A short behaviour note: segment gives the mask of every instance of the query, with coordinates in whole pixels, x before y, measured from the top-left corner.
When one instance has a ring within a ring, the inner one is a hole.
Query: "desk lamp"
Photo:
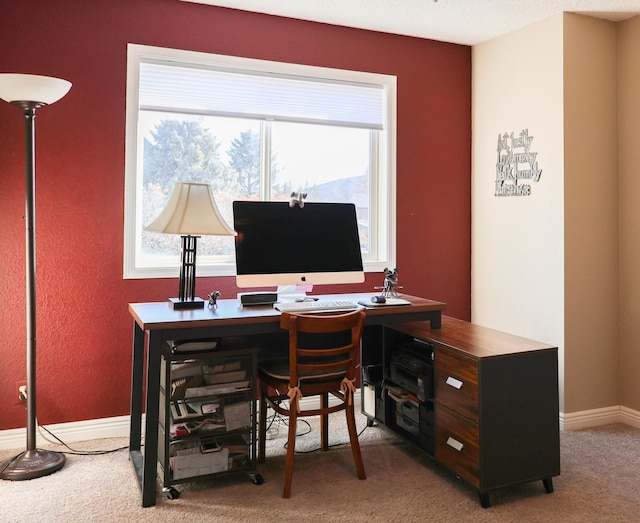
[[[180,277],[178,298],[169,298],[172,308],[178,310],[203,308],[205,301],[195,296],[196,270],[196,256],[197,238],[202,235],[235,236],[235,232],[222,218],[215,202],[211,186],[205,183],[185,182],[177,182],[164,209],[154,221],[145,227],[145,231],[169,234],[180,234],[182,238]]]
[[[26,169],[25,176],[26,184],[25,207],[26,241],[26,316],[27,338],[26,358],[27,378],[27,448],[23,453],[0,464],[0,479],[21,480],[37,478],[55,472],[63,467],[65,460],[64,454],[36,448],[36,333],[35,256],[35,115],[36,109],[53,103],[64,97],[71,87],[71,83],[61,79],[36,75],[0,73],[0,98],[22,109],[25,120],[26,138]]]

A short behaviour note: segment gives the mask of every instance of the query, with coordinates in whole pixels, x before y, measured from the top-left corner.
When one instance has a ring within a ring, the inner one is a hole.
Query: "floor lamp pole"
[[[0,464],[0,478],[12,480],[32,479],[52,473],[62,468],[65,461],[64,454],[36,448],[36,428],[37,424],[36,409],[36,319],[35,222],[35,110],[45,104],[37,102],[11,102],[23,109],[25,118],[26,160],[25,183],[26,187],[25,202],[26,244],[26,318],[27,338],[26,359],[27,381],[27,445],[26,450],[14,458]]]
[[[26,160],[25,183],[26,192],[25,197],[26,281],[26,296],[27,364],[27,450],[34,450],[36,446],[36,295],[35,282],[36,278],[35,265],[36,261],[35,254],[35,108],[26,107],[24,111],[25,123],[25,140]]]

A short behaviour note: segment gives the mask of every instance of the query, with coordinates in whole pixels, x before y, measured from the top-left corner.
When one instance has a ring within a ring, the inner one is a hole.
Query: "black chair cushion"
[[[265,374],[278,380],[285,381],[289,381],[289,363],[288,359],[275,359],[271,360],[266,360],[259,363],[259,369]],[[299,377],[303,380],[317,380],[325,378],[338,379],[345,375],[345,370],[340,368],[326,371],[316,371]]]

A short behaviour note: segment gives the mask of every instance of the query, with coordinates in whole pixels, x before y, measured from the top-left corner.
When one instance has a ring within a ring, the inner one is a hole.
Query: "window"
[[[176,181],[199,181],[211,184],[222,215],[231,226],[233,200],[288,200],[292,191],[308,193],[307,201],[353,202],[357,208],[365,270],[377,272],[395,263],[395,112],[396,80],[394,76],[322,68],[129,44],[128,52],[124,278],[175,277],[179,265],[180,237],[143,231],[145,226],[160,213]],[[228,237],[202,237],[198,243],[198,276],[235,275],[233,239]]]

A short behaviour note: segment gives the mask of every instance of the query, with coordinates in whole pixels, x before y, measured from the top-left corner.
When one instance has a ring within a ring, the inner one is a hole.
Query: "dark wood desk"
[[[134,320],[132,368],[131,412],[129,442],[130,455],[142,493],[142,506],[147,507],[156,503],[156,477],[157,471],[160,375],[161,359],[161,345],[168,340],[182,340],[212,337],[228,337],[275,333],[280,332],[279,321],[280,313],[271,306],[241,307],[236,299],[218,300],[217,308],[209,309],[174,311],[167,302],[141,303],[129,304],[129,310]],[[380,325],[404,322],[429,321],[433,329],[441,328],[441,312],[445,307],[444,303],[416,297],[401,295],[405,299],[411,301],[412,305],[372,308],[367,310],[366,325]],[[349,300],[357,303],[361,299],[369,299],[374,293],[316,296],[329,300]],[[144,434],[142,430],[142,412],[146,412]]]
[[[381,328],[382,348],[368,355],[369,344],[363,344],[362,358],[366,365],[383,370],[378,378],[369,380],[363,389],[374,387],[376,401],[367,415],[417,446],[476,489],[483,507],[490,507],[490,492],[510,485],[541,480],[547,493],[553,491],[553,477],[560,474],[558,347],[443,316],[440,329],[433,329],[426,322],[397,324]],[[432,380],[432,390],[421,389],[425,401],[416,401],[412,410],[398,402],[384,390],[389,381],[421,393],[417,377],[424,377],[424,384]],[[414,374],[402,365],[406,360],[396,359],[394,372],[393,356],[399,353],[415,354],[416,350],[433,365],[431,373],[423,373],[420,360],[411,360],[419,370]]]

